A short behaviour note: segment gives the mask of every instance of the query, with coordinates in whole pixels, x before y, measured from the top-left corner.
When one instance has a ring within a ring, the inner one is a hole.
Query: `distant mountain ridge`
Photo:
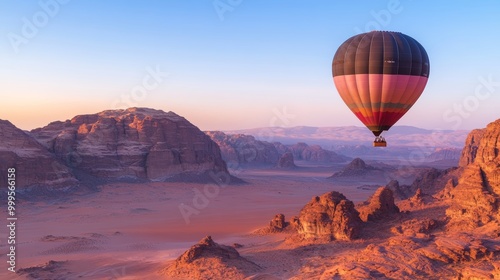
[[[309,144],[317,144],[326,148],[339,145],[351,145],[349,146],[362,145],[371,146],[374,137],[372,133],[364,127],[351,126],[335,127],[323,127],[297,126],[295,127],[267,127],[248,129],[224,131],[225,133],[232,134],[247,134],[252,135],[257,139],[272,142],[278,141],[287,144],[293,144],[299,142],[305,142]],[[388,144],[393,147],[424,146],[462,148],[465,140],[469,132],[468,130],[434,130],[426,129],[410,126],[394,126],[389,131],[385,131],[383,135],[388,140]]]
[[[360,157],[373,160],[397,160],[402,158],[407,162],[411,160],[413,164],[437,164],[447,166],[458,166],[458,150],[461,150],[469,131],[463,130],[431,130],[408,126],[396,126],[383,133],[388,143],[387,148],[376,148],[372,147],[374,136],[369,130],[364,127],[349,126],[339,127],[321,127],[297,126],[295,127],[268,127],[249,129],[224,131],[228,134],[243,134],[252,135],[258,140],[270,142],[279,142],[285,145],[291,145],[302,142],[312,146],[318,145],[324,149],[352,158]]]

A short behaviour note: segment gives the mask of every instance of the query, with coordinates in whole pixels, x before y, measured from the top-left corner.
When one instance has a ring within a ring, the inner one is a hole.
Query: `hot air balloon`
[[[341,97],[349,108],[368,129],[372,131],[375,136],[374,146],[386,146],[386,141],[381,135],[382,131],[389,130],[412,106],[420,96],[424,89],[428,80],[430,67],[428,55],[422,45],[411,37],[400,32],[378,31],[373,31],[351,37],[342,44],[335,53],[332,64],[332,71],[334,83]]]

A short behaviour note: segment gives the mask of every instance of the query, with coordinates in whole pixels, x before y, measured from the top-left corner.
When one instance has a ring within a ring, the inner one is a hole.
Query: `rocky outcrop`
[[[439,222],[433,219],[429,218],[422,219],[413,219],[407,220],[395,227],[391,228],[391,232],[397,234],[408,236],[412,236],[427,235],[431,233],[431,232],[439,227]]]
[[[223,159],[227,162],[229,167],[236,167],[242,164],[270,164],[275,165],[278,161],[280,157],[280,154],[272,143],[256,140],[252,135],[236,134],[228,134],[218,131],[206,131],[205,133],[214,141],[217,143],[221,150]]]
[[[418,189],[427,195],[433,196],[439,194],[437,193],[442,193],[443,190],[447,185],[456,183],[462,171],[454,167],[443,170],[441,170],[434,168],[426,168],[419,172],[415,179],[411,185],[396,185],[389,186],[395,193],[400,199],[405,199],[409,198],[414,195]]]
[[[289,224],[285,221],[285,217],[284,214],[276,214],[274,218],[270,221],[269,227],[275,230],[276,231],[283,231],[288,225]]]
[[[348,200],[344,195],[338,192],[332,191],[319,196],[313,197],[311,201],[302,208],[298,217],[294,222],[298,232],[303,238],[325,238],[335,240],[351,240],[357,238],[360,232],[362,223],[352,201]]]
[[[18,188],[24,188],[32,186],[67,187],[77,185],[77,181],[73,175],[71,170],[67,167],[44,147],[34,139],[27,133],[19,129],[8,121],[0,120],[0,181],[3,186],[7,186],[7,170],[10,168],[15,168],[16,184]]]
[[[295,168],[296,166],[294,162],[294,158],[292,153],[291,152],[287,152],[281,156],[278,162],[277,167],[280,168],[288,169]]]
[[[469,136],[465,145],[460,162],[464,169],[456,187],[450,191],[453,203],[446,212],[451,221],[449,226],[452,227],[456,226],[463,229],[469,229],[485,225],[490,222],[500,222],[500,158],[499,154],[500,146],[500,119],[488,125],[484,130],[474,130]]]
[[[356,158],[353,160],[345,167],[340,171],[335,173],[330,177],[332,178],[345,177],[351,177],[368,175],[369,174],[374,172],[372,171],[376,171],[379,170],[370,165],[367,165],[363,160],[359,158]]]
[[[249,275],[259,271],[261,267],[241,256],[233,247],[218,244],[213,241],[211,236],[207,236],[178,257],[172,265],[163,270],[163,275],[177,279],[243,279]]]
[[[391,215],[399,213],[399,209],[394,203],[393,191],[386,187],[381,187],[365,202],[357,206],[357,211],[358,209],[360,219],[365,222],[370,221],[380,220],[391,216]]]
[[[285,221],[285,218],[284,214],[276,214],[267,227],[261,228],[253,232],[254,234],[261,235],[276,233],[286,232],[293,229],[294,227],[289,225],[291,224],[290,223]]]
[[[224,162],[221,157],[219,147],[206,135],[188,121],[172,112],[143,108],[130,108],[125,110],[110,110],[95,114],[77,116],[70,120],[54,122],[42,128],[32,130],[31,134],[60,160],[73,169],[98,178],[135,178],[151,180],[161,180],[181,174],[201,175],[211,171],[228,173]]]
[[[409,186],[401,186],[397,180],[391,180],[386,186],[386,188],[388,188],[392,191],[395,198],[396,199],[405,199],[409,197],[411,192]]]
[[[430,239],[424,233],[413,237],[410,229],[410,236],[402,235],[393,237],[381,244],[370,244],[363,250],[348,254],[343,257],[335,258],[329,265],[329,269],[322,275],[326,279],[497,279],[500,275],[498,241],[472,237],[468,235],[454,235],[440,236]],[[432,232],[434,223],[430,220],[420,228],[425,232]]]

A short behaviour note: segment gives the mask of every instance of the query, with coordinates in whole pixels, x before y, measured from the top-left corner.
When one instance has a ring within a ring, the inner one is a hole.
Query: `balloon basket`
[[[386,147],[387,145],[387,143],[385,142],[378,142],[374,141],[373,144],[374,147]]]

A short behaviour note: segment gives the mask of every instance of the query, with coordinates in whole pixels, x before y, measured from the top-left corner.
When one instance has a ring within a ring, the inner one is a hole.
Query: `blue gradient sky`
[[[180,114],[202,129],[233,129],[269,126],[326,126],[363,125],[347,108],[338,95],[331,78],[331,61],[338,46],[350,36],[375,29],[399,31],[416,38],[426,49],[431,61],[431,75],[426,90],[412,109],[397,124],[439,129],[470,129],[483,126],[500,117],[500,31],[500,1],[409,1],[285,1],[246,0],[190,1],[124,1],[76,0],[60,3],[55,0],[29,1],[5,0],[0,2],[0,118],[9,120],[20,128],[29,129],[45,125],[51,120],[65,120],[78,114],[91,113],[113,108],[134,106],[151,107]],[[161,71],[159,79],[151,79],[151,71]],[[27,32],[30,23],[36,32]],[[216,7],[229,10],[217,12]],[[148,88],[144,89],[144,79]]]

